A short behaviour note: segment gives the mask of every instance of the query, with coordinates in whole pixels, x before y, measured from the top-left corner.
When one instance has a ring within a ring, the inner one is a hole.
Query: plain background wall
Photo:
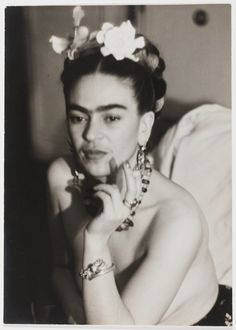
[[[168,97],[181,102],[193,103],[205,101],[215,102],[230,108],[230,100],[231,96],[230,81],[231,76],[230,57],[231,48],[230,43],[231,14],[229,5],[192,5],[186,6],[180,5],[176,6],[147,6],[141,18],[142,28],[145,34],[160,45],[160,50],[164,55],[167,65],[165,76],[168,83]],[[209,19],[208,24],[204,26],[198,26],[193,23],[192,17],[195,11],[203,8],[207,12]]]
[[[107,21],[118,23],[130,17],[131,9],[138,30],[148,36],[152,41],[158,45],[167,65],[165,76],[168,85],[167,100],[164,110],[164,119],[168,121],[176,120],[192,108],[203,103],[217,103],[227,107],[231,107],[231,30],[231,6],[226,4],[217,5],[160,5],[138,6],[92,6],[84,7],[86,15],[81,24],[90,26],[91,31],[99,28],[102,22]],[[61,86],[59,79],[63,64],[63,57],[54,53],[48,41],[52,34],[63,37],[72,31],[72,13],[73,7],[62,6],[58,7],[25,7],[26,35],[27,47],[26,52],[28,60],[28,78],[29,84],[32,151],[34,157],[41,160],[48,160],[66,151],[65,136],[65,120],[64,103]],[[198,8],[206,11],[209,18],[208,24],[204,26],[199,26],[194,23],[192,18],[194,13]]]

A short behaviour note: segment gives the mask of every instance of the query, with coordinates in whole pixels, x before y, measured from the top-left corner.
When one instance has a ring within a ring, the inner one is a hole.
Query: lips
[[[86,159],[91,160],[98,160],[102,159],[106,154],[107,156],[107,152],[103,151],[104,150],[94,149],[86,149],[82,151],[84,152],[83,153]]]

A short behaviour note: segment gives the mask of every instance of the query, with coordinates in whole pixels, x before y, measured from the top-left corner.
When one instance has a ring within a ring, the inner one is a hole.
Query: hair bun
[[[159,56],[158,64],[153,72],[154,76],[159,77],[161,77],[162,79],[162,74],[164,71],[166,67],[165,64],[164,60],[160,57]]]
[[[160,99],[161,98],[165,95],[167,87],[167,85],[164,79],[161,78],[161,79],[154,76],[153,79],[153,83],[155,92],[155,96],[156,100]]]
[[[139,62],[142,66],[146,67],[149,72],[150,72],[152,80],[155,93],[155,101],[156,101],[164,97],[167,87],[165,80],[163,78],[163,73],[166,67],[165,62],[161,56],[160,55],[159,51],[155,45],[150,42],[146,37],[145,39],[145,44],[146,42],[145,48],[139,51],[138,52]]]
[[[167,87],[165,80],[163,78],[163,73],[165,69],[165,64],[164,60],[160,57],[159,56],[159,61],[158,65],[154,71],[153,70],[152,76],[155,93],[155,97],[157,101],[158,99],[162,98],[165,95]]]

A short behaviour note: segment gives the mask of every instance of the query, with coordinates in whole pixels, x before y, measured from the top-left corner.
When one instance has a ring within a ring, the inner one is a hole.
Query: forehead
[[[122,79],[115,76],[98,73],[93,74],[84,76],[75,83],[69,94],[69,103],[79,104],[81,106],[91,109],[95,108],[99,106],[106,105],[113,103],[122,104],[128,107],[135,107],[137,106],[131,81],[128,79]]]

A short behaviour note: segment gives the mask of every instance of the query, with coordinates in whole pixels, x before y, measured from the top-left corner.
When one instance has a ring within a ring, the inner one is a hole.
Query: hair
[[[165,61],[160,57],[159,50],[148,39],[144,37],[145,41],[145,47],[140,50],[136,50],[135,55],[139,58],[138,62],[125,58],[125,59],[119,61],[114,58],[113,55],[103,56],[100,50],[100,46],[94,39],[87,42],[84,48],[79,49],[78,54],[73,61],[66,57],[64,64],[64,68],[61,76],[67,109],[68,96],[70,91],[78,80],[84,76],[98,72],[100,73],[112,75],[124,80],[128,79],[131,83],[134,91],[134,95],[136,99],[139,113],[141,115],[149,111],[153,111],[155,114],[155,119],[159,118],[161,111],[155,112],[157,105],[157,101],[163,98],[166,92],[166,83],[163,77],[163,72],[165,69]]]
[[[61,76],[61,80],[63,84],[64,92],[66,99],[70,90],[77,81],[84,76],[98,72],[115,76],[122,79],[130,79],[133,87],[138,106],[139,113],[142,114],[148,111],[155,111],[156,101],[162,98],[166,92],[166,83],[162,75],[165,68],[165,62],[160,56],[158,49],[147,39],[145,37],[145,48],[134,52],[139,59],[138,63],[129,59],[125,59],[118,61],[111,55],[105,57],[101,54],[100,49],[101,46],[92,41],[90,41],[86,48],[81,50],[76,58],[73,60],[66,59],[64,63],[64,69]]]

